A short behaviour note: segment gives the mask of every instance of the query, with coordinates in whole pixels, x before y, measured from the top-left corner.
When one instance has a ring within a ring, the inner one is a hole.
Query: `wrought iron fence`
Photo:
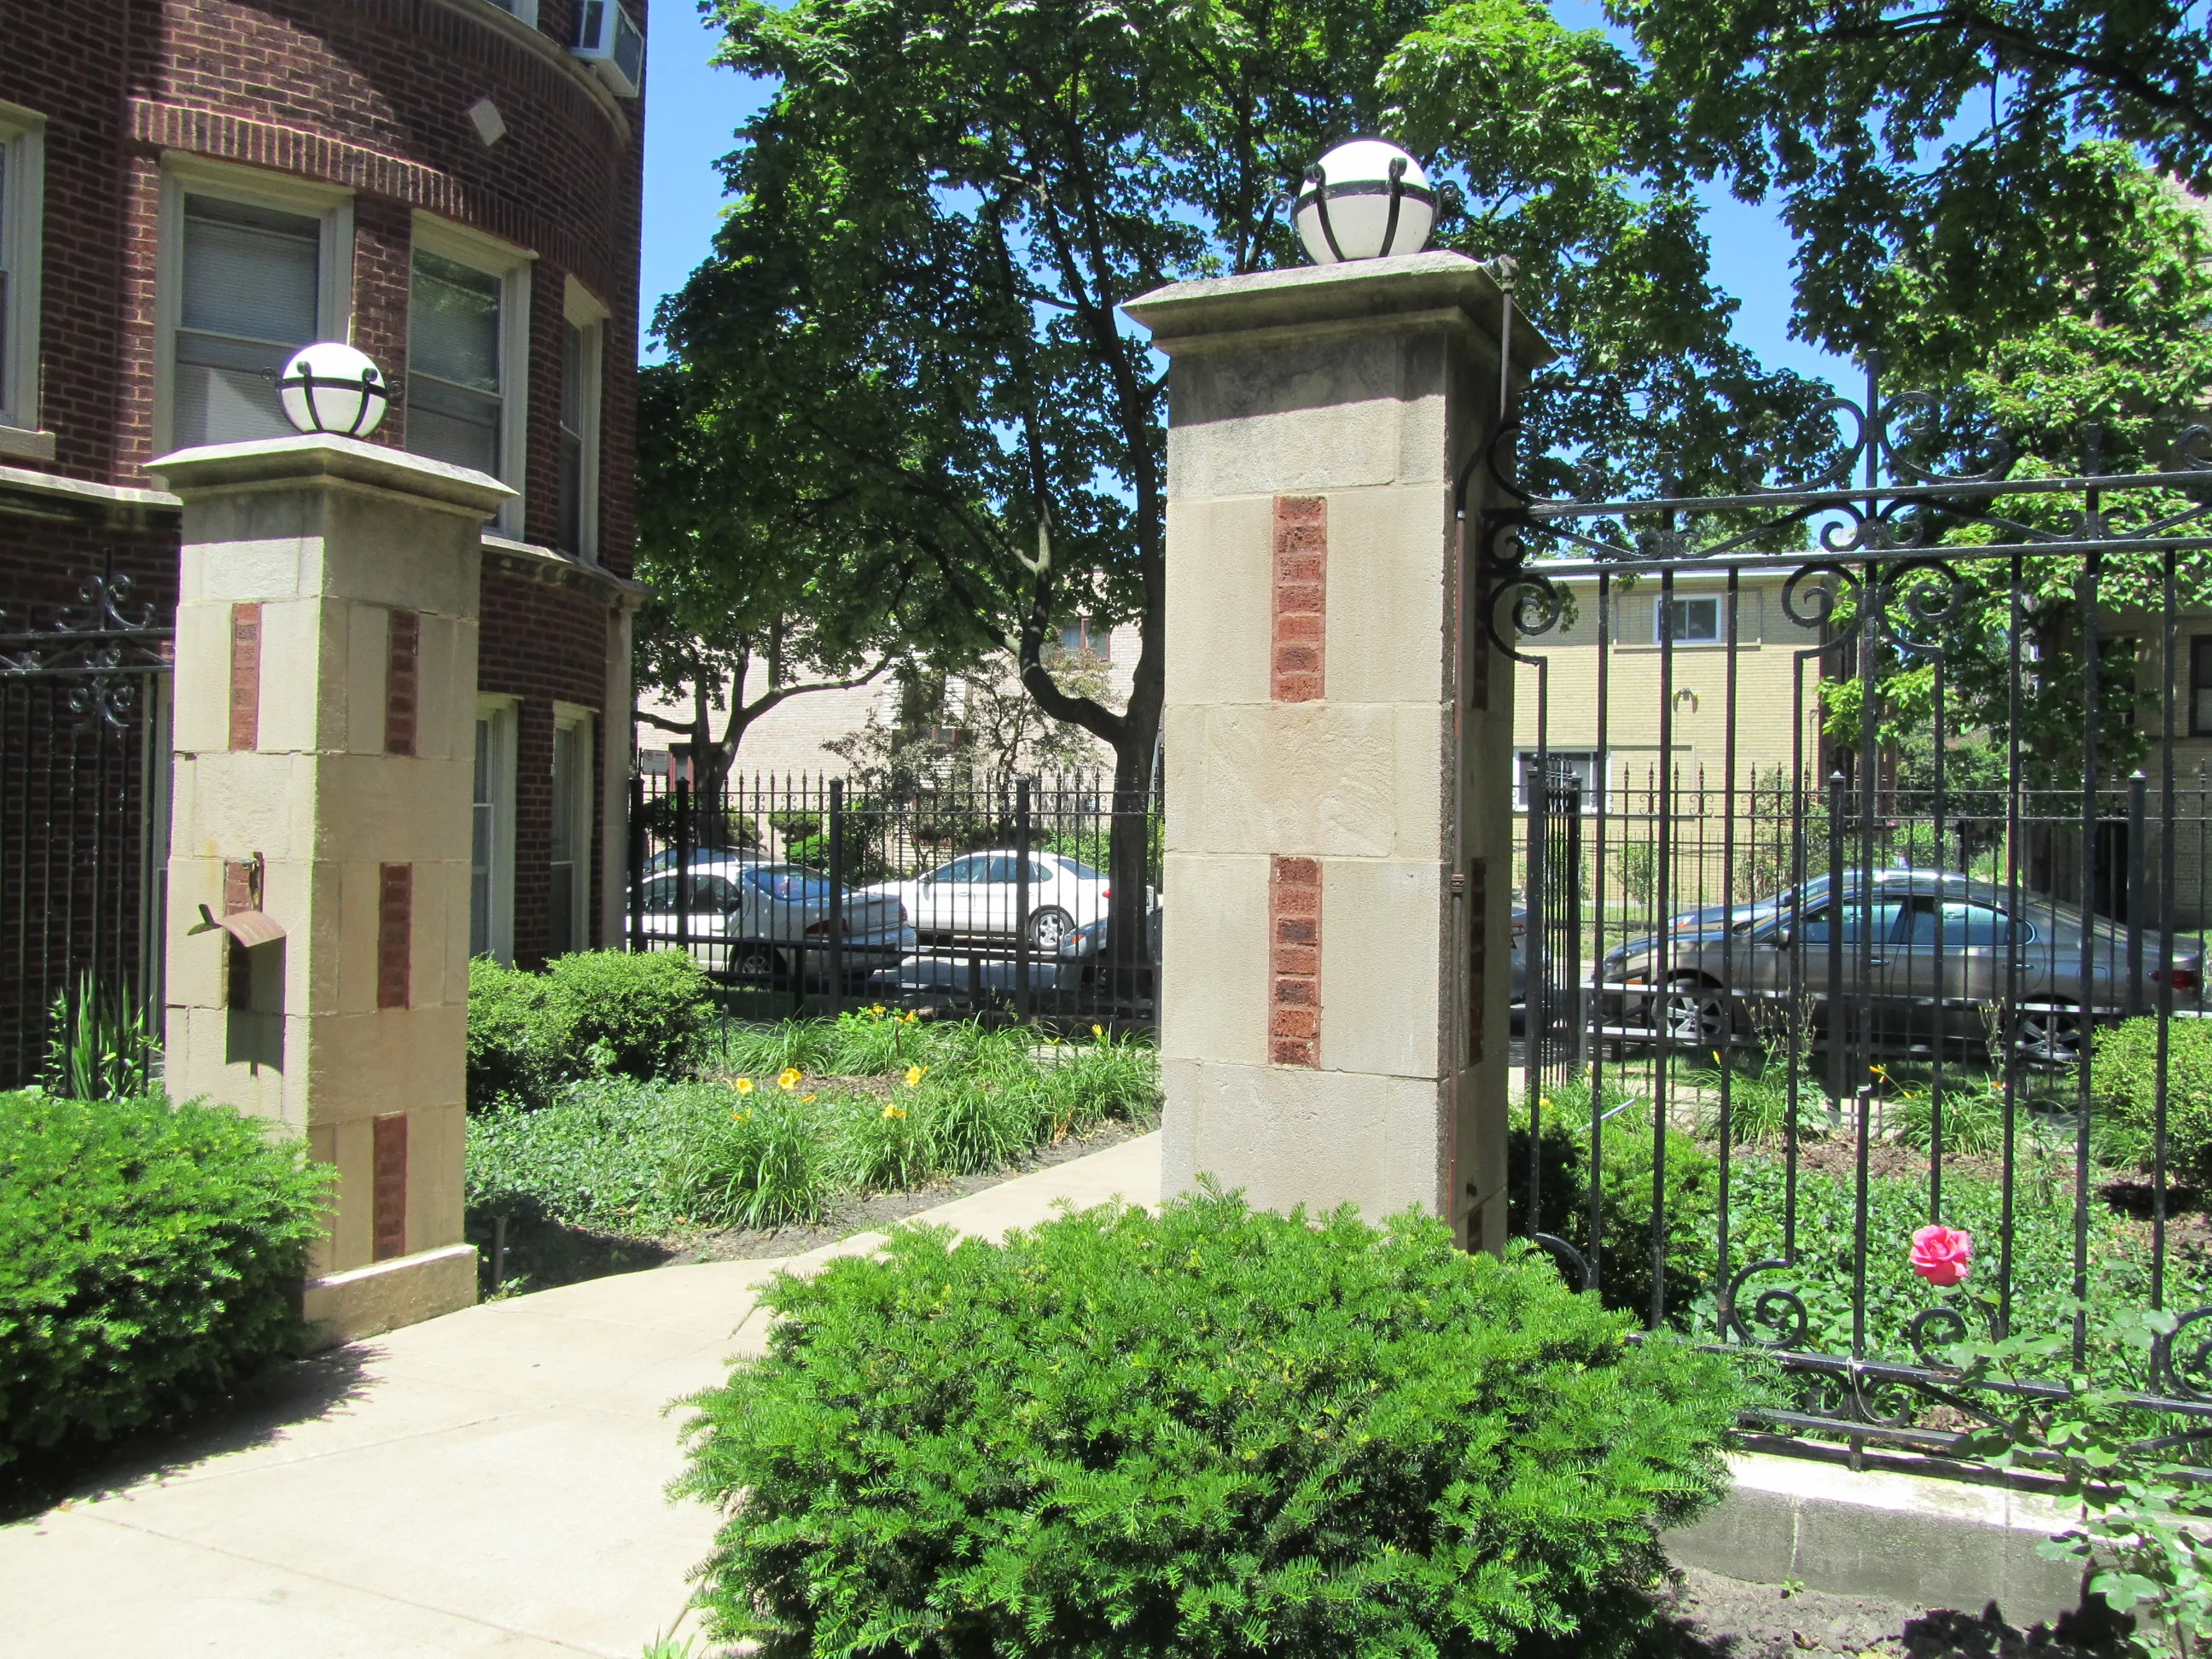
[[[1514,505],[1468,526],[1487,574],[1490,641],[1516,663],[1523,767],[1516,937],[1526,956],[1522,1082],[1507,1196],[1513,1230],[1543,1243],[1571,1277],[1646,1321],[1774,1354],[1792,1394],[1770,1417],[1777,1434],[1951,1452],[1988,1410],[1945,1357],[1967,1334],[2059,1335],[2071,1366],[2212,1436],[2212,1024],[2204,1024],[2204,935],[2212,908],[2212,434],[2184,433],[2157,468],[2078,474],[2014,477],[2006,453],[1946,473],[1912,440],[1932,401],[1883,395],[1875,366],[1833,471],[1801,488],[1747,487],[1734,496],[1586,503],[1533,501],[1486,458]],[[1973,1235],[1966,1276],[1911,1254],[1914,1232],[1936,1223]],[[2117,1333],[2132,1321],[2155,1339],[2133,1346]]]
[[[963,780],[883,793],[832,778],[732,779],[713,791],[695,791],[684,779],[648,775],[633,780],[627,924],[632,950],[688,950],[724,989],[733,1012],[769,1016],[872,1006],[1131,1027],[1152,1025],[1163,916],[1158,897],[1162,816],[1156,795],[1118,801],[1109,779],[1078,775],[982,784]],[[1133,971],[1109,973],[1110,848],[1117,823],[1144,845],[1143,941]]]
[[[165,698],[172,634],[168,617],[133,599],[130,580],[110,563],[83,580],[73,605],[11,605],[0,611],[0,1088],[23,1086],[43,1075],[48,1048],[65,1026],[89,1024],[94,1042],[134,1051],[120,1057],[129,1071],[159,1037],[169,761]]]

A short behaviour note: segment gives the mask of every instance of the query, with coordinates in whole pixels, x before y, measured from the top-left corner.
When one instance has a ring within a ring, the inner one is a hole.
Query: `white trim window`
[[[1653,600],[1653,643],[1665,643],[1667,612],[1672,607],[1672,642],[1677,646],[1719,644],[1724,638],[1726,596],[1721,593],[1678,593],[1670,599],[1660,596]]]
[[[475,726],[471,896],[471,956],[489,956],[507,965],[514,961],[514,916],[517,709],[512,698],[486,697],[478,699]]]
[[[352,248],[351,198],[347,192],[242,168],[173,159],[165,171],[161,249],[156,443],[162,449],[292,435],[275,386],[276,374],[299,347],[320,340],[344,340],[349,336]]]
[[[1589,816],[1601,811],[1607,773],[1598,751],[1551,749],[1546,754],[1552,777],[1560,783],[1573,782],[1580,786],[1583,813]],[[1534,748],[1519,750],[1515,774],[1514,811],[1524,812],[1528,809],[1528,782],[1535,772],[1538,753]]]
[[[489,474],[519,491],[500,511],[497,526],[510,536],[520,532],[520,493],[524,487],[527,441],[529,254],[440,221],[416,216],[411,265],[405,429],[406,447],[415,453]]]
[[[52,459],[52,439],[39,442],[40,345],[40,283],[43,258],[44,122],[35,112],[0,103],[0,454],[33,455],[39,459]]]
[[[560,468],[556,533],[556,548],[586,562],[597,562],[599,546],[600,434],[605,309],[571,276],[566,283],[562,378],[559,413]]]
[[[589,948],[589,907],[593,792],[592,714],[588,710],[556,704],[551,772],[550,885],[550,889],[548,956],[558,956]]]

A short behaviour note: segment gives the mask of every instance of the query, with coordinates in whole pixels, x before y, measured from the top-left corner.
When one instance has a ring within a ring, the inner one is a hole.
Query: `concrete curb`
[[[1917,1606],[1978,1613],[1994,1601],[2008,1621],[2022,1629],[2074,1609],[2082,1598],[2080,1568],[2039,1556],[2037,1546],[2075,1523],[2075,1511],[2051,1497],[1990,1485],[1879,1468],[1856,1472],[1826,1462],[1760,1453],[1739,1453],[1729,1459],[1735,1485],[1723,1503],[1698,1522],[1666,1535],[1663,1545],[1674,1562],[1756,1583],[1799,1582],[1809,1589],[1837,1594],[1876,1595]]]

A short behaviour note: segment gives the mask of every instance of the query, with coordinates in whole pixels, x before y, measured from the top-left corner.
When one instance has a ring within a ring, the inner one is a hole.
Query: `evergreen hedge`
[[[32,1091],[0,1095],[0,1468],[35,1452],[71,1457],[97,1443],[183,1415],[214,1401],[262,1366],[300,1353],[307,1332],[295,1308],[328,1172],[309,1167],[303,1141],[274,1139],[264,1122],[217,1106],[148,1097],[124,1101],[76,1102]]]
[[[838,1261],[809,1280],[780,1277],[763,1298],[776,1316],[766,1355],[694,1400],[689,1469],[674,1488],[726,1509],[700,1595],[717,1638],[758,1638],[769,1655],[1175,1656],[1186,1659],[1604,1651],[1638,1624],[1636,1589],[1663,1571],[1657,1536],[1717,1498],[1739,1390],[1725,1363],[1664,1337],[1629,1343],[1629,1320],[1564,1288],[1547,1261],[1523,1251],[1503,1261],[1459,1252],[1439,1224],[1410,1213],[1375,1230],[1346,1210],[1319,1221],[1250,1212],[1240,1198],[1211,1192],[1175,1200],[1158,1216],[1117,1206],[1066,1215],[997,1246],[920,1228],[896,1232],[880,1258]]]

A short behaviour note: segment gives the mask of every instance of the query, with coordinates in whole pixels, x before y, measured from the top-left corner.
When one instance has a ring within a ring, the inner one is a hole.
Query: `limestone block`
[[[1254,495],[1224,501],[1170,501],[1167,510],[1166,606],[1176,620],[1176,644],[1166,659],[1165,700],[1170,704],[1266,702],[1271,695],[1273,510],[1272,497]]]
[[[410,501],[382,491],[349,489],[332,491],[329,500],[327,544],[334,552],[324,571],[326,594],[388,607],[409,608],[446,616],[475,615],[479,598],[481,530],[478,523],[443,508]]]
[[[1164,860],[1164,908],[1185,938],[1180,949],[1167,955],[1161,1006],[1162,1053],[1209,1056],[1259,1065],[1267,1060],[1269,1016],[1268,859],[1259,855],[1170,854]]]
[[[360,1340],[474,1305],[478,1281],[478,1253],[473,1245],[456,1243],[312,1279],[303,1290],[302,1310],[316,1328],[319,1346],[330,1346]]]
[[[225,1002],[223,962],[228,936],[217,932],[194,935],[189,930],[201,924],[200,906],[218,915],[223,912],[224,864],[220,859],[173,856],[167,865],[164,995],[169,1006],[219,1009]]]
[[[425,613],[421,618],[418,653],[416,756],[424,759],[460,759],[473,767],[478,627],[476,618]]]
[[[1196,809],[1169,815],[1171,850],[1379,858],[1438,856],[1444,781],[1441,708],[1319,702],[1170,708],[1167,740],[1171,794]]]
[[[382,755],[328,754],[313,761],[319,802],[313,845],[317,858],[398,863],[468,856],[473,778],[469,765],[458,759],[435,761]]]
[[[337,1205],[330,1231],[329,1264],[335,1270],[368,1264],[373,1255],[374,1130],[370,1119],[365,1116],[310,1125],[310,1134],[325,1136],[333,1150],[331,1160],[339,1172],[336,1190]]]
[[[321,601],[311,599],[264,602],[261,608],[261,660],[258,748],[264,752],[310,752],[343,744],[343,731],[331,732],[333,714],[342,706],[345,638],[338,618]]]
[[[1170,1131],[1164,1141],[1163,1193],[1191,1190],[1200,1175],[1216,1173],[1244,1190],[1255,1206],[1285,1212],[1298,1205],[1324,1211],[1349,1201],[1372,1222],[1415,1205],[1433,1212],[1438,1205],[1437,1151],[1442,1139],[1439,1091],[1435,1083],[1285,1066],[1249,1066],[1164,1054]]]
[[[308,1088],[313,1122],[341,1122],[403,1110],[462,1104],[465,1092],[465,1005],[448,1005],[319,1016],[303,1036],[303,1061],[298,1066]]]
[[[300,785],[300,769],[313,764],[312,759],[294,754],[257,750],[203,752],[177,769],[173,781],[171,847],[174,854],[245,859],[258,851],[271,860],[304,855],[310,845],[312,795]]]
[[[1447,698],[1452,630],[1447,576],[1455,539],[1449,489],[1439,483],[1401,488],[1334,490],[1328,495],[1329,541],[1325,623],[1326,695],[1331,702],[1435,703]]]
[[[318,862],[313,870],[318,908],[315,963],[308,991],[310,1012],[317,1014],[373,1012],[377,1007],[379,934],[380,911],[380,868],[374,862],[331,860]]]
[[[334,1232],[337,1220],[337,1194],[330,1189],[321,1211],[320,1235],[311,1247],[308,1273],[312,1279],[335,1270]],[[336,1167],[337,1125],[311,1125],[305,1135],[311,1161],[327,1167]]]
[[[180,563],[180,598],[184,602],[209,601],[226,604],[289,598],[311,590],[302,574],[319,567],[320,511],[312,496],[277,493],[231,497],[199,505],[196,525],[205,527],[186,538]]]
[[[386,686],[390,658],[390,608],[364,605],[347,605],[343,610],[346,628],[346,671],[340,722],[332,727],[333,745],[359,754],[383,754],[386,747]]]
[[[1441,860],[1451,842],[1449,815],[1454,773],[1450,751],[1451,730],[1449,709],[1442,704],[1400,704],[1391,711],[1396,775],[1395,813],[1391,855],[1401,860]],[[1504,786],[1510,801],[1510,769]]]
[[[455,1104],[443,1107],[414,1109],[409,1113],[408,1188],[406,1240],[411,1252],[459,1243],[463,1237],[465,1114],[464,1106]]]
[[[1441,1079],[1445,1059],[1440,1047],[1441,985],[1449,969],[1443,958],[1443,872],[1438,863],[1328,859],[1323,861],[1321,968],[1321,1060],[1323,1069]]]
[[[1445,398],[1452,340],[1448,324],[1411,321],[1392,329],[1283,337],[1268,349],[1179,356],[1170,383],[1168,463],[1170,498],[1190,500],[1304,493],[1449,478]]]
[[[167,1010],[164,1049],[165,1085],[174,1098],[210,1098],[283,1123],[295,1130],[304,1127],[304,1112],[297,1108],[281,1051],[283,1024],[272,1017],[243,1014],[224,1008],[172,1005]],[[276,1042],[267,1040],[271,1027],[279,1032]]]
[[[185,752],[226,750],[228,744],[231,607],[226,603],[180,605],[176,617],[175,669],[172,678],[172,740],[174,750]]]
[[[470,926],[471,866],[464,860],[425,860],[414,866],[410,1000],[414,1006],[466,1005],[467,971]]]

